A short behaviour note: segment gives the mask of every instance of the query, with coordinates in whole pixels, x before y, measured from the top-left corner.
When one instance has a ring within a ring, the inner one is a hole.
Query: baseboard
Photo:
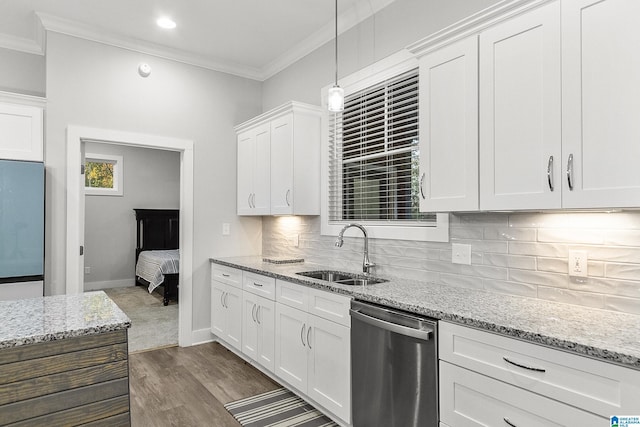
[[[206,328],[192,331],[191,335],[191,339],[192,345],[197,345],[206,343],[214,341],[217,338],[211,333],[210,329]]]
[[[135,286],[135,277],[130,279],[124,279],[118,280],[106,281],[84,282],[84,291],[91,291],[103,289],[114,288]]]

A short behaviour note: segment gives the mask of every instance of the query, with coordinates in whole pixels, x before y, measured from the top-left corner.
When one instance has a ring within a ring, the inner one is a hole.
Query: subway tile
[[[512,213],[509,218],[509,226],[514,227],[557,228],[575,228],[598,229],[640,229],[640,212],[622,212],[608,213],[586,212],[567,212],[565,213]]]
[[[532,228],[520,228],[498,227],[484,227],[484,239],[491,240],[523,241],[527,241],[532,242],[536,241],[536,230]]]
[[[593,261],[589,260],[588,263],[588,276],[603,277],[604,275],[605,267],[605,263],[603,262],[597,261]]]
[[[483,288],[488,291],[512,295],[522,296],[535,298],[537,295],[537,286],[531,284],[508,281],[501,281],[497,280],[483,279]]]
[[[605,309],[610,310],[640,315],[640,298],[629,298],[606,295],[604,299]]]
[[[640,280],[640,265],[636,264],[627,264],[605,263],[605,272],[604,276],[609,278],[631,280]]]
[[[538,231],[538,242],[564,242],[572,244],[589,244],[598,245],[604,242],[603,232],[599,230],[582,229],[572,228],[560,229],[546,228],[540,228]]]
[[[486,265],[491,265],[503,267],[532,270],[536,270],[536,258],[529,256],[510,255],[504,254],[486,253],[483,257],[483,263]]]
[[[569,278],[567,274],[560,274],[526,270],[510,269],[509,272],[509,280],[524,283],[546,286],[561,288],[567,288],[569,284]]]
[[[452,216],[457,216],[461,224],[480,224],[484,225],[505,226],[509,225],[509,214],[505,213],[469,213],[467,214],[452,214]]]
[[[539,286],[538,289],[538,298],[546,300],[589,307],[596,308],[604,308],[604,297],[603,295],[586,292],[577,291],[573,290],[561,289],[551,287]]]
[[[522,242],[508,242],[508,250],[509,254],[520,255],[525,255],[543,257],[552,257],[561,258],[561,257],[568,258],[568,249],[567,245],[555,243],[544,243]]]
[[[567,248],[573,250],[582,250],[587,251],[588,258],[589,260],[609,262],[628,263],[640,263],[640,247],[620,247],[598,246],[588,246],[572,245]]]
[[[552,258],[539,257],[537,260],[537,270],[549,272],[558,273],[568,274],[568,262],[567,258]]]
[[[608,278],[589,277],[587,281],[581,282],[570,283],[570,288],[584,292],[588,292],[612,295],[617,296],[624,296],[634,298],[640,298],[640,281],[621,280]]]
[[[482,289],[483,287],[482,281],[480,278],[469,276],[440,273],[440,283],[444,285],[451,286],[466,288],[475,289]]]
[[[612,230],[610,229],[603,232],[604,238],[604,244],[611,246],[633,246],[637,247],[640,246],[640,230]]]
[[[470,239],[479,240],[483,239],[483,228],[479,226],[474,227],[466,226],[450,226],[450,237],[452,241],[458,239]]]

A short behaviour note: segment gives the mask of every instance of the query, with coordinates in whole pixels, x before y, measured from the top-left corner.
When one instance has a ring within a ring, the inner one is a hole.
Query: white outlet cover
[[[471,265],[471,245],[465,244],[457,244],[453,243],[452,246],[452,263],[457,264]]]
[[[569,276],[576,277],[588,277],[588,255],[587,251],[581,250],[569,250],[568,267],[568,272]]]
[[[230,224],[228,223],[223,223],[222,226],[222,235],[230,235]]]

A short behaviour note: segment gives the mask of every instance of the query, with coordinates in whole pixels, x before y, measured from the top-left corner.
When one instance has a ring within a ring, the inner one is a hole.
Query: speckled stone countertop
[[[65,295],[9,301],[0,301],[0,349],[68,338],[110,332],[131,327],[131,321],[109,297],[102,291],[97,291],[74,295]]]
[[[332,267],[308,263],[279,265],[262,262],[259,257],[211,258],[215,263],[317,288],[352,296],[357,299],[380,304],[509,336],[531,342],[595,358],[640,370],[640,316],[522,297],[471,289],[460,288],[406,279],[385,277],[389,282],[366,286],[351,286],[336,284],[300,276],[297,272],[317,270],[330,270]]]

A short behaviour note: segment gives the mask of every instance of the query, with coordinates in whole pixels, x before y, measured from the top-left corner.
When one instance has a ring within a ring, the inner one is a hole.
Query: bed
[[[179,210],[171,209],[134,209],[136,218],[136,284],[147,287],[150,293],[154,291],[162,284],[163,290],[163,303],[166,307],[170,300],[178,301],[179,266]]]

